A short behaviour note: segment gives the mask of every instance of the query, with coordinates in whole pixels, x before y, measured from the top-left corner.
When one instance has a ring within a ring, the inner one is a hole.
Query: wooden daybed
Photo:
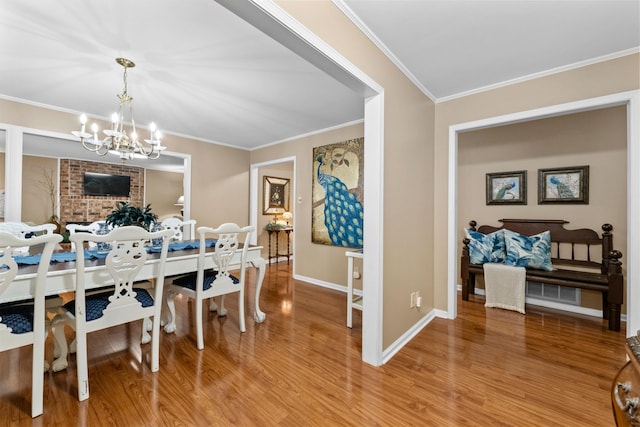
[[[623,302],[623,278],[620,259],[623,253],[613,249],[612,227],[609,223],[602,226],[602,238],[595,230],[587,229],[568,230],[563,227],[568,221],[558,220],[501,219],[502,227],[483,225],[476,229],[477,221],[469,221],[470,229],[484,234],[488,234],[503,228],[528,236],[532,236],[549,230],[551,237],[551,260],[555,270],[547,271],[527,268],[526,281],[593,290],[602,292],[603,306],[603,318],[608,320],[609,330],[620,331],[621,306]],[[475,293],[475,278],[477,274],[483,275],[483,265],[470,264],[469,247],[470,240],[465,238],[461,257],[462,299],[468,301],[470,293]],[[600,262],[592,260],[591,253],[595,246],[603,256]]]

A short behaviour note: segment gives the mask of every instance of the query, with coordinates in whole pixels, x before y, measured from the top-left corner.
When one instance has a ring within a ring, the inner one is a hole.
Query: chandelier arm
[[[160,151],[152,151],[153,152],[149,154],[151,155],[146,156],[151,160],[155,160],[159,158],[161,153]]]
[[[99,145],[97,150],[93,150],[99,155],[104,156],[110,152],[111,147],[109,141],[108,143],[108,138],[105,138],[100,145]]]
[[[152,146],[151,148],[150,146],[150,151],[147,152],[147,151],[140,141],[135,141],[135,146],[136,144],[135,150],[139,151],[140,154],[148,158],[150,158],[150,155],[152,155],[154,151]]]
[[[158,159],[161,153],[159,149],[158,151],[156,145],[150,144],[150,150],[147,156],[149,159],[153,160]]]
[[[87,146],[86,140],[85,138],[81,138],[81,142],[84,148],[89,151],[96,152],[99,150],[102,145],[102,143],[98,145],[90,144],[95,146],[92,147],[88,145]]]

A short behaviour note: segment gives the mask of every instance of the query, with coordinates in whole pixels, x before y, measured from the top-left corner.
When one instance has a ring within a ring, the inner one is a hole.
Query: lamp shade
[[[184,195],[181,195],[178,199],[176,203],[175,202],[175,206],[184,206]]]

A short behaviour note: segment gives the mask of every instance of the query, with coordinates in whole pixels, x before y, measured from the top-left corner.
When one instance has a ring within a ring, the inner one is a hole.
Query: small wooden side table
[[[275,258],[277,263],[280,256],[287,258],[287,264],[289,264],[289,259],[292,255],[290,251],[290,235],[293,231],[293,226],[288,226],[280,229],[267,229],[268,235],[268,254],[269,264],[271,264],[271,259]],[[286,234],[287,244],[287,250],[285,254],[279,254],[279,240],[280,232],[284,232]],[[275,232],[275,255],[272,255],[272,236]]]

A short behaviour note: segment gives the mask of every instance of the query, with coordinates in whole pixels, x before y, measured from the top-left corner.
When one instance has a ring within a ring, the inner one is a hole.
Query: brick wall
[[[67,159],[62,159],[60,163],[60,219],[63,227],[69,222],[91,222],[105,219],[108,214],[115,209],[116,201],[124,201],[136,206],[142,206],[144,199],[144,168],[113,164]],[[108,174],[129,176],[131,185],[130,197],[93,196],[83,195],[83,182],[84,172],[92,172]]]

